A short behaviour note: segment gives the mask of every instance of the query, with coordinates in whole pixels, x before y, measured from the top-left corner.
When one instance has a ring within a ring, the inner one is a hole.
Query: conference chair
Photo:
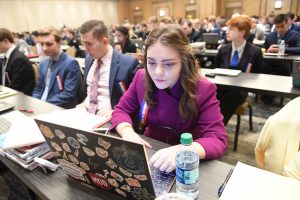
[[[38,64],[37,63],[33,63],[32,65],[34,73],[35,85],[37,84],[38,80]]]
[[[236,153],[238,143],[238,139],[239,133],[240,128],[241,116],[246,114],[247,110],[249,110],[249,127],[250,131],[253,131],[253,123],[252,119],[253,111],[252,107],[248,101],[246,99],[246,101],[241,104],[241,105],[237,107],[234,114],[238,115],[237,116],[237,120],[235,132],[234,143],[234,147],[233,149]]]
[[[73,45],[72,47],[69,47],[66,51],[67,54],[73,57],[77,56],[76,55],[76,49]]]

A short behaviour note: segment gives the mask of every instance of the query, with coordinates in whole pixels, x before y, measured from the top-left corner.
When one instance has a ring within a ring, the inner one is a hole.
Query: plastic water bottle
[[[182,145],[176,155],[176,190],[177,192],[182,194],[193,198],[194,199],[198,196],[199,188],[199,157],[197,153],[196,153],[191,145],[193,141],[192,136],[190,133],[182,133],[180,141]]]
[[[283,57],[285,53],[285,46],[286,48],[285,42],[286,41],[282,40],[281,41],[278,48],[278,57]]]

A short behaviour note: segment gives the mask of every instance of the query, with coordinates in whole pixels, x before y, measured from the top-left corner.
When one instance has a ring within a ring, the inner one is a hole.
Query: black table
[[[1,156],[0,155],[0,160],[18,177],[32,190],[42,199],[61,200],[77,200],[108,199],[121,199],[121,197],[95,188],[73,179],[69,177],[60,170],[48,175],[46,175],[39,170],[27,171],[17,164]],[[200,163],[200,189],[198,199],[204,200],[202,199],[216,200],[218,199],[217,192],[219,187],[224,180],[228,172],[232,166],[222,162],[214,160]],[[4,101],[16,104],[16,107],[21,107],[34,110],[34,114],[26,114],[29,115],[34,115],[46,113],[61,108],[51,104],[43,102],[37,99],[18,93],[17,95],[11,96],[0,101]],[[168,146],[168,145],[150,138],[143,137],[150,142],[154,149],[148,149],[147,152],[150,156],[157,150]],[[171,190],[175,192],[175,184]]]
[[[236,77],[222,76],[217,74],[215,78],[208,78],[211,82],[215,83],[218,87],[226,89],[232,89],[250,92],[261,94],[271,95],[283,97],[294,98],[300,96],[300,88],[293,87],[292,82],[292,77],[275,75],[259,74],[250,73],[248,74],[243,72]],[[214,70],[212,69],[201,68],[200,70],[204,77],[205,73],[210,73]]]

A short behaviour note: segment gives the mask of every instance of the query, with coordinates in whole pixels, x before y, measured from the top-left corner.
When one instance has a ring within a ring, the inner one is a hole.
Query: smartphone
[[[94,127],[93,132],[95,132],[106,135],[108,134],[108,130],[110,129],[107,128],[95,128]]]

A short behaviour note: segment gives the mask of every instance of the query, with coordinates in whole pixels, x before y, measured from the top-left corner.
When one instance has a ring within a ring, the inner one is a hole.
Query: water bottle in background
[[[281,41],[278,48],[278,57],[283,57],[285,53],[285,46],[286,48],[285,42],[286,41],[282,40]]]
[[[181,141],[181,146],[179,150],[176,155],[176,191],[181,194],[192,197],[193,199],[197,198],[199,190],[199,157],[192,146],[191,145],[193,141],[192,135],[189,133],[182,133],[181,136],[180,143]]]

